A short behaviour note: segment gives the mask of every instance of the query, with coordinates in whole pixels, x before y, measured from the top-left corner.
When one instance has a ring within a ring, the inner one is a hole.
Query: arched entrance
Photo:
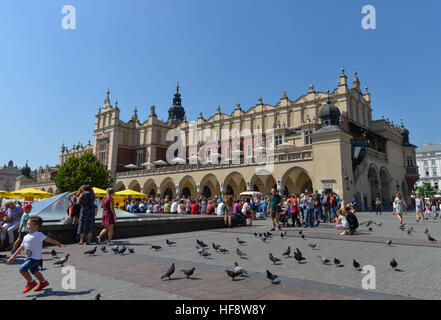
[[[141,192],[141,187],[139,183],[137,182],[139,181],[134,180],[129,184],[128,189],[138,192]]]
[[[380,178],[381,194],[382,200],[385,205],[386,209],[391,207],[391,202],[392,200],[390,194],[390,176],[386,169],[382,168],[380,172]]]
[[[190,176],[186,176],[180,180],[179,186],[181,191],[181,196],[183,196],[186,198],[193,198],[197,196],[197,190],[196,183],[192,177]]]
[[[125,185],[121,182],[118,182],[115,187],[115,192],[126,190],[126,189]]]
[[[166,178],[161,182],[160,189],[162,191],[162,195],[164,198],[168,196],[169,201],[170,200],[172,200],[175,198],[176,194],[176,187],[172,179],[170,178]]]
[[[238,195],[242,192],[246,191],[247,190],[246,185],[245,179],[244,179],[243,175],[237,172],[233,172],[228,175],[224,181],[224,188],[227,190],[233,190],[233,195]]]
[[[220,190],[220,185],[216,177],[212,174],[208,174],[201,180],[200,185],[200,190],[202,195],[206,195],[210,194],[209,198],[216,195],[220,195],[221,191]]]
[[[254,191],[258,191],[265,195],[269,195],[271,191],[271,189],[275,187],[277,190],[277,183],[275,179],[272,175],[254,175],[251,179],[250,183],[254,186]]]
[[[291,194],[295,193],[296,194],[302,194],[305,190],[312,191],[313,189],[312,180],[308,172],[302,168],[298,167],[293,167],[286,172],[282,178],[282,189],[283,193]]]
[[[156,184],[153,179],[148,179],[144,184],[144,188],[143,186],[144,193],[150,196],[156,196],[157,194],[157,188]]]
[[[369,204],[372,208],[373,211],[375,207],[375,201],[377,197],[381,197],[379,187],[380,182],[379,181],[378,171],[376,167],[372,164],[371,166],[368,173],[368,179],[370,186],[370,197],[371,199]]]

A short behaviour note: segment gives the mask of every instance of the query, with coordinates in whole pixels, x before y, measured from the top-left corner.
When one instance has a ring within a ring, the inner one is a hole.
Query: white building
[[[417,181],[417,186],[421,186],[423,183],[431,183],[431,185],[435,187],[435,189],[439,190],[441,185],[441,142],[435,145],[431,144],[426,144],[416,149],[416,155],[417,165],[419,169],[420,178],[418,182]]]

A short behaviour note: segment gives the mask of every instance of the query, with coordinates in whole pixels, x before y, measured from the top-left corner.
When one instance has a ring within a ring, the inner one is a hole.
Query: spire
[[[182,102],[181,95],[179,92],[180,87],[179,84],[179,80],[177,83],[176,92],[173,99],[173,104],[169,109],[168,113],[169,113],[168,121],[169,123],[174,122],[180,122],[184,121],[185,115],[185,111],[183,107],[182,106]]]
[[[106,94],[106,99],[104,100],[104,104],[103,108],[110,107],[111,107],[110,98],[109,99],[110,91],[108,88]]]
[[[260,98],[259,96],[257,105],[263,105],[263,100],[261,96]]]
[[[368,89],[369,89],[367,85],[365,88],[365,91],[367,91],[363,94],[365,95],[363,95],[366,101],[370,102],[371,100],[370,94]]]
[[[157,117],[156,113],[155,112],[155,108],[156,108],[154,104],[153,106],[152,104],[151,109],[150,117]]]
[[[309,93],[315,93],[315,88],[313,84],[310,84],[309,89]]]
[[[132,117],[132,121],[137,122],[138,120],[137,112],[137,108],[135,105],[134,113]]]
[[[360,87],[360,82],[358,77],[358,73],[356,70],[354,73],[353,85],[352,88],[357,90],[357,91],[361,92]]]
[[[347,86],[347,76],[345,74],[345,69],[343,66],[341,69],[341,74],[338,81],[338,85],[339,87],[343,86]]]

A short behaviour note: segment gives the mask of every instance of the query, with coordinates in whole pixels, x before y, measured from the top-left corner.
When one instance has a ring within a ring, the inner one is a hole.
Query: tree
[[[104,189],[111,187],[113,183],[113,179],[110,171],[106,170],[104,166],[92,152],[88,152],[79,157],[73,156],[67,159],[60,167],[58,172],[54,178],[57,187],[61,193],[65,192],[78,190],[82,185],[87,184],[91,185],[93,187]]]
[[[421,196],[428,197],[434,196],[436,193],[436,189],[429,183],[423,183],[421,186],[417,187],[416,188],[418,192]]]

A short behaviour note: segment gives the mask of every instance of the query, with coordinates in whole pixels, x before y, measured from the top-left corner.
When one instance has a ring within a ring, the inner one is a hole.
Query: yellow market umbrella
[[[10,193],[5,191],[0,190],[0,197],[9,197],[10,195]]]
[[[29,188],[27,189],[20,190],[18,191],[10,192],[11,197],[16,198],[22,198],[26,200],[27,201],[31,201],[34,199],[44,199],[49,198],[55,196],[54,194],[46,192],[33,188]]]
[[[128,198],[129,196],[132,198],[147,198],[147,195],[144,194],[133,190],[128,189],[126,190],[120,191],[115,193],[115,197],[118,198]]]
[[[99,198],[107,196],[107,191],[99,188],[94,187],[93,190],[95,194],[95,196]]]

